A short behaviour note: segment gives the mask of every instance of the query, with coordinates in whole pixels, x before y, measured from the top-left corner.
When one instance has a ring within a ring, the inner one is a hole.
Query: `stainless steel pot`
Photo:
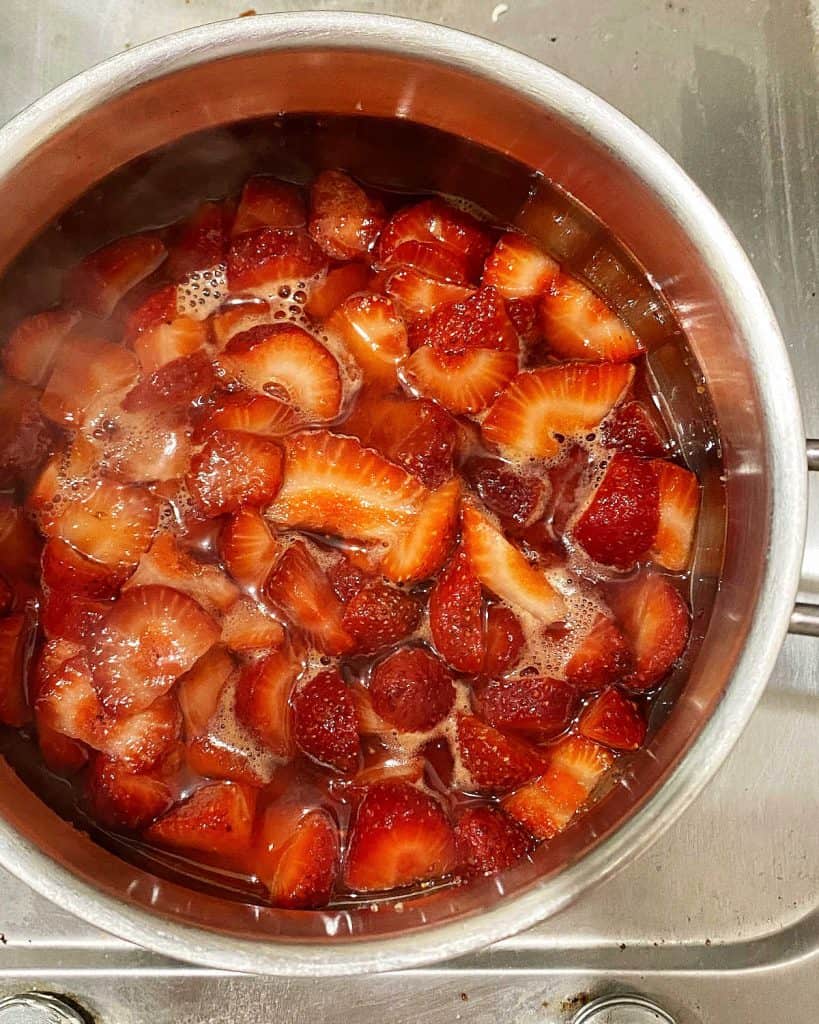
[[[503,193],[503,168],[522,165],[547,177],[600,219],[656,284],[685,335],[685,347],[672,319],[628,292],[629,273],[619,273],[623,310],[658,329],[652,367],[669,396],[687,453],[710,477],[695,583],[714,583],[710,616],[703,620],[689,675],[671,712],[615,787],[576,827],[540,853],[535,863],[473,886],[442,890],[397,905],[365,906],[331,914],[276,911],[199,893],[156,876],[103,850],[48,809],[5,764],[0,769],[0,862],[48,898],[105,930],[171,956],[218,968],[283,974],[324,975],[403,968],[458,955],[525,928],[553,913],[649,845],[698,793],[731,749],[761,695],[791,619],[800,573],[806,513],[806,460],[799,405],[782,339],[762,289],[738,243],[712,206],[667,154],[617,111],[551,69],[486,41],[427,24],[372,16],[319,13],[259,17],[209,26],[150,43],[92,69],[50,93],[0,131],[0,252],[8,263],[60,212],[110,172],[192,132],[277,113],[320,113],[391,118],[399,136],[415,122],[485,147],[497,160],[496,191]],[[576,225],[537,195],[521,215],[529,229],[565,246],[565,259],[585,261],[585,273],[614,266]],[[445,146],[419,165],[427,179],[401,183],[464,192],[464,174],[455,175]],[[714,476],[713,434],[702,426],[703,400],[708,399],[721,449],[723,481]],[[364,131],[344,143],[348,166],[368,159]],[[801,605],[794,623],[801,632],[817,632],[817,616]]]

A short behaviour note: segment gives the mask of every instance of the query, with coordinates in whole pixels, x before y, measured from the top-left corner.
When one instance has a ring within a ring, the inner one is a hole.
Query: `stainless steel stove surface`
[[[579,1015],[589,1022],[674,1019],[679,1024],[780,1024],[819,1021],[819,673],[816,640],[790,636],[760,706],[732,756],[701,797],[650,852],[551,921],[474,956],[422,970],[367,978],[288,980],[222,974],[163,959],[100,932],[50,905],[5,873],[0,879],[0,996],[35,989],[68,994],[105,1024],[286,1021],[355,1024],[366,1021],[555,1024],[572,1020],[584,1004],[603,993],[636,992],[656,1000],[668,1017],[638,1005]],[[714,200],[750,254],[779,316],[797,372],[809,435],[819,436],[819,175],[819,8],[802,0],[517,0],[421,0],[258,4],[255,10],[350,9],[408,15],[475,32],[528,53],[581,81],[624,111],[662,143]],[[161,34],[243,13],[244,0],[5,0],[0,11],[0,118],[5,120],[49,88],[100,59]],[[819,496],[815,482],[803,599],[819,600]]]

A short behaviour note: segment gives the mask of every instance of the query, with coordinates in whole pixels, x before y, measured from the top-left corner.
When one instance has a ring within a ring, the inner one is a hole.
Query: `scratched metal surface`
[[[374,1019],[431,1024],[447,1021],[557,1024],[567,1020],[584,995],[635,988],[657,998],[684,1024],[778,1024],[816,1020],[819,997],[819,677],[815,644],[807,638],[790,638],[761,705],[730,760],[698,801],[653,849],[608,884],[541,927],[453,965],[377,978],[313,982],[234,977],[190,969],[138,950],[78,922],[0,873],[0,993],[17,991],[29,985],[72,993],[108,1024],[287,1021],[356,1024]],[[819,107],[816,5],[797,0],[513,0],[500,4],[476,0],[256,4],[256,10],[349,9],[405,14],[474,32],[522,50],[581,81],[624,111],[661,142],[715,201],[749,252],[778,313],[797,371],[808,431],[819,437],[819,297]],[[0,117],[3,121],[55,84],[106,56],[159,35],[241,13],[247,0],[5,0],[0,7]],[[819,596],[819,491],[815,486],[804,595]]]

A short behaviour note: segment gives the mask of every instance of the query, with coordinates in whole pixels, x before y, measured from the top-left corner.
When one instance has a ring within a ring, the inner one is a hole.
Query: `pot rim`
[[[706,197],[663,148],[620,112],[579,84],[535,60],[503,46],[466,33],[414,20],[371,14],[304,12],[272,14],[215,23],[160,38],[108,59],[52,90],[0,129],[0,176],[74,118],[144,81],[206,61],[262,50],[314,47],[386,50],[443,62],[516,91],[572,120],[611,151],[663,202],[698,247],[701,256],[735,318],[752,362],[768,429],[768,455],[774,484],[768,557],[748,637],[721,702],[667,779],[628,820],[575,863],[479,915],[391,938],[312,946],[234,938],[170,921],[106,895],[48,857],[7,822],[0,820],[0,863],[43,896],[95,926],[170,957],[217,969],[297,976],[325,976],[402,969],[458,956],[521,931],[563,908],[582,890],[606,877],[651,844],[693,800],[730,752],[762,694],[785,636],[800,576],[806,519],[807,486],[802,421],[794,379],[778,324],[754,270],[731,230]]]

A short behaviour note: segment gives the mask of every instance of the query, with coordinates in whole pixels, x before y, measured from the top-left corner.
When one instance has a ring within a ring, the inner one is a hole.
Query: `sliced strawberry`
[[[528,561],[480,511],[467,505],[463,511],[463,541],[473,572],[487,589],[514,608],[532,614],[545,626],[565,615],[565,603],[561,595],[552,585],[542,571]]]
[[[300,190],[295,186],[267,176],[255,176],[248,179],[243,188],[231,232],[234,237],[259,228],[290,229],[302,227],[306,224],[307,218],[306,206]]]
[[[328,570],[327,575],[335,594],[339,600],[346,604],[354,597],[371,578],[358,566],[346,556],[342,555]]]
[[[287,401],[245,391],[222,394],[198,426],[194,436],[202,442],[214,430],[232,430],[272,437],[284,436],[304,425],[304,416]]]
[[[216,380],[210,359],[201,351],[167,363],[151,373],[127,393],[122,401],[122,408],[127,411],[149,410],[162,411],[178,408],[183,409],[200,400],[214,389]]]
[[[267,393],[289,402],[311,419],[331,420],[339,413],[343,391],[339,366],[333,355],[304,329],[290,324],[258,325],[231,338],[218,360],[219,368],[249,389]]]
[[[564,535],[568,524],[576,510],[583,493],[581,485],[587,476],[589,468],[589,455],[586,449],[578,445],[573,445],[565,453],[560,462],[550,468],[549,473],[552,495],[552,513],[551,520],[554,533],[560,536]]]
[[[452,668],[465,673],[474,674],[480,671],[485,657],[486,649],[483,625],[483,598],[481,584],[473,572],[466,552],[460,547],[436,581],[429,598],[429,621],[432,638],[439,653]]]
[[[154,292],[130,314],[125,326],[124,343],[134,350],[143,372],[150,374],[175,361],[192,355],[200,350],[208,339],[207,323],[182,314],[178,310],[176,285],[168,285]]]
[[[186,745],[186,760],[188,769],[195,774],[205,778],[227,780],[252,787],[262,787],[270,781],[270,774],[260,763],[255,751],[240,747],[211,734],[205,734],[195,738]]]
[[[63,775],[74,775],[86,766],[89,758],[88,749],[84,744],[63,735],[38,721],[37,726],[37,741],[41,755],[46,766],[52,772]]]
[[[453,831],[441,806],[430,796],[404,781],[379,782],[368,789],[358,809],[348,847],[343,874],[344,884],[354,892],[381,891],[449,874],[456,867],[457,853]]]
[[[423,780],[425,768],[425,759],[419,756],[412,757],[386,750],[379,750],[375,756],[369,759],[366,764],[347,784],[356,790],[365,790],[376,783],[396,781],[411,783],[418,783]]]
[[[524,632],[519,620],[511,610],[501,605],[491,605],[487,611],[486,622],[485,656],[481,670],[483,674],[493,679],[502,676],[516,665],[519,660],[525,641]]]
[[[13,504],[9,497],[0,495],[0,569],[4,576],[12,580],[33,580],[39,569],[42,542],[24,509]]]
[[[690,622],[689,612],[685,602],[677,590],[662,576],[651,574],[641,576],[617,587],[611,594],[611,605],[633,649],[635,670],[622,680],[626,686],[639,690],[650,689],[659,683],[682,654],[688,641]]]
[[[695,474],[681,466],[662,460],[654,460],[651,464],[655,469],[659,493],[659,520],[651,551],[652,561],[669,570],[679,573],[687,568],[692,551],[700,500],[699,483]]]
[[[138,367],[133,354],[120,346],[93,338],[73,337],[66,340],[59,350],[40,401],[41,410],[49,419],[63,426],[76,427],[84,425],[92,409],[103,407],[105,398],[131,386],[137,377]]]
[[[280,647],[284,639],[284,631],[280,622],[250,597],[241,597],[225,614],[222,626],[221,640],[227,647],[236,652],[250,652],[267,651]]]
[[[241,587],[259,591],[271,572],[281,552],[280,543],[271,531],[267,521],[256,508],[242,508],[231,516],[223,525],[220,541],[221,556],[226,568]]]
[[[173,695],[166,695],[157,699],[146,709],[136,713],[114,718],[106,715],[102,720],[98,720],[98,727],[92,745],[102,752],[113,758],[128,762],[136,771],[151,767],[171,750],[179,739],[181,727],[181,717],[177,703]]]
[[[542,517],[545,509],[548,492],[545,483],[536,476],[519,472],[500,460],[491,458],[481,457],[470,459],[463,468],[464,474],[486,506],[502,519],[510,520],[517,527],[526,527]]]
[[[264,587],[266,598],[279,608],[288,619],[307,632],[321,649],[330,655],[338,655],[352,648],[354,642],[343,626],[344,607],[336,597],[326,575],[302,541],[296,541],[284,552]]]
[[[178,280],[195,271],[209,269],[224,262],[226,252],[228,231],[233,212],[228,204],[217,202],[205,202],[185,221],[172,232],[166,269],[171,279]]]
[[[481,279],[482,286],[493,286],[507,299],[529,298],[542,294],[552,283],[559,273],[559,265],[530,239],[518,233],[509,232],[500,237],[486,261]]]
[[[125,763],[97,755],[91,761],[85,780],[87,801],[94,818],[106,826],[125,831],[139,831],[160,815],[167,811],[174,801],[168,783],[156,774],[135,772]]]
[[[307,314],[315,320],[324,321],[353,294],[368,291],[372,276],[370,269],[365,263],[359,262],[344,263],[329,270],[323,279],[311,288],[310,295],[304,307]]]
[[[510,737],[473,716],[461,715],[457,721],[457,745],[461,762],[469,777],[468,788],[481,793],[501,794],[531,779],[543,771],[545,761],[538,749],[523,740]]]
[[[93,649],[95,682],[104,705],[113,712],[142,710],[171,687],[176,679],[190,668],[219,638],[219,627],[197,602],[185,594],[166,586],[151,585],[132,588],[123,594],[108,613],[99,629]]]
[[[390,298],[380,294],[365,293],[350,296],[337,307],[328,320],[328,328],[339,335],[361,369],[367,381],[388,390],[396,386],[396,366],[408,355],[407,329]]]
[[[31,716],[26,694],[26,675],[32,637],[32,624],[26,613],[16,613],[0,618],[0,692],[0,722],[15,727],[20,727],[30,720]]]
[[[388,269],[403,266],[412,268],[424,276],[440,281],[462,285],[467,284],[473,268],[471,262],[464,254],[437,243],[413,241],[406,241],[397,246],[385,261],[383,269]]]
[[[329,900],[338,870],[340,857],[338,829],[327,812],[321,809],[313,810],[302,816],[299,809],[291,807],[281,808],[275,804],[268,807],[262,817],[256,842],[257,853],[254,858],[255,874],[267,889],[273,905],[290,909],[314,909],[324,906]]]
[[[27,317],[15,327],[2,351],[3,370],[12,377],[36,387],[42,387],[50,375],[60,347],[80,320],[80,314],[74,311],[57,309]]]
[[[460,480],[453,478],[440,486],[437,490],[430,492],[421,505],[414,522],[407,528],[396,535],[385,555],[379,562],[380,571],[395,582],[416,582],[431,577],[443,564],[452,548],[457,528],[461,496]]]
[[[402,732],[423,732],[434,728],[449,714],[455,699],[455,691],[451,675],[441,661],[430,653],[420,648],[404,648],[395,652],[376,665],[373,670],[369,686],[369,692],[373,708],[378,716],[390,726]]]
[[[262,228],[244,234],[234,239],[229,248],[227,259],[227,277],[230,291],[254,295],[265,298],[275,294],[282,283],[309,279],[326,266],[325,256],[306,233],[297,231]]]
[[[136,571],[127,582],[126,590],[131,588],[159,584],[175,589],[189,595],[211,614],[226,611],[235,604],[239,596],[239,590],[221,569],[214,565],[197,561],[181,548],[172,535],[164,533],[157,536],[148,550],[141,557]]]
[[[128,577],[128,568],[110,565],[90,560],[59,538],[53,538],[46,543],[42,553],[42,583],[48,589],[64,591],[93,599],[102,600],[115,597]]]
[[[573,528],[573,537],[595,561],[623,570],[630,569],[636,561],[647,554],[657,533],[659,518],[659,498],[657,478],[651,464],[626,453],[618,453],[613,456],[599,485]]]
[[[383,205],[377,200],[372,198],[346,174],[337,170],[324,170],[316,177],[312,184],[310,192],[310,216],[308,229],[312,238],[329,257],[340,260],[347,260],[366,256],[372,248],[386,220]]]
[[[56,589],[43,593],[40,605],[40,626],[47,639],[65,639],[80,643],[88,642],[92,637],[111,607],[111,602],[89,599],[66,590]]]
[[[455,833],[461,868],[464,874],[471,877],[493,875],[516,864],[530,853],[534,845],[530,836],[514,821],[497,808],[490,806],[467,806],[458,813],[455,826]]]
[[[218,350],[223,349],[232,337],[264,324],[271,325],[275,320],[275,309],[267,300],[249,298],[234,300],[213,315],[210,321],[213,334]]]
[[[436,198],[423,201],[412,206],[404,208],[393,215],[382,232],[378,250],[378,257],[381,264],[386,263],[399,247],[408,242],[436,243],[466,258],[472,274],[477,273],[491,245],[489,236],[482,224],[474,217]]]
[[[584,711],[580,718],[579,727],[580,733],[587,738],[614,749],[628,751],[635,750],[642,746],[646,735],[646,724],[642,714],[635,704],[616,688],[609,688],[601,693]]]
[[[633,379],[635,369],[631,366],[568,364],[521,372],[492,406],[483,423],[483,436],[488,443],[512,455],[520,457],[550,458],[559,452],[562,437],[585,434],[595,429],[621,398]]]
[[[507,299],[506,306],[509,317],[513,323],[520,339],[525,345],[531,348],[540,344],[542,337],[539,322],[539,312],[537,300],[528,298],[521,298],[517,299]]]
[[[420,604],[416,598],[379,580],[372,580],[365,583],[346,605],[341,624],[354,641],[354,649],[359,653],[373,653],[386,646],[392,645],[413,633],[419,624],[421,616]]]
[[[245,668],[238,680],[236,694],[236,713],[242,723],[264,742],[265,746],[277,756],[282,758],[291,757],[293,750],[293,731],[289,701],[294,683],[302,668],[301,664],[290,651],[280,650],[272,653],[262,660],[253,663]]]
[[[278,494],[282,478],[282,450],[278,444],[265,438],[237,431],[220,430],[212,433],[202,450],[192,459],[190,472],[186,479],[187,485],[196,506],[205,516],[215,516],[236,511],[244,505],[255,507],[266,505]]]
[[[491,681],[481,685],[476,692],[478,714],[490,724],[500,730],[521,733],[537,740],[549,739],[563,732],[569,724],[577,707],[577,692],[571,684],[563,680],[540,676],[522,675],[514,678]]]
[[[514,378],[518,370],[518,359],[516,353],[489,349],[472,349],[457,355],[441,355],[429,346],[423,346],[415,351],[405,363],[402,371],[405,381],[411,389],[436,401],[453,414],[475,414],[486,408]]]
[[[517,353],[519,345],[517,332],[507,313],[503,297],[492,287],[483,287],[461,302],[453,302],[438,308],[427,317],[412,326],[409,336],[410,347],[413,351],[423,345],[429,345],[439,356],[455,356],[474,349],[488,349]]]
[[[566,666],[566,679],[581,693],[596,691],[626,676],[633,670],[634,664],[630,645],[614,621],[606,615],[600,614],[576,647]]]
[[[191,432],[185,411],[170,409],[166,412],[156,409],[146,409],[133,412],[119,411],[105,419],[104,425],[93,432],[101,443],[100,464],[104,466],[106,473],[132,483],[150,483],[176,480],[184,475],[188,469],[191,455]],[[135,388],[126,399],[137,393]]]
[[[153,235],[135,235],[119,239],[85,257],[65,278],[64,293],[69,303],[101,319],[109,317],[118,303],[128,291],[156,270],[166,257],[166,250],[159,238]]]
[[[235,667],[233,660],[223,646],[215,645],[199,658],[190,670],[179,678],[176,691],[185,726],[185,736],[188,741],[204,732],[216,711],[220,696]]]
[[[653,420],[643,404],[635,401],[629,401],[616,408],[611,416],[604,421],[601,431],[602,440],[607,446],[639,456],[651,458],[662,456],[665,452],[665,445],[659,434]]]
[[[319,673],[302,686],[292,699],[294,737],[299,748],[308,756],[323,766],[345,773],[355,772],[360,760],[360,745],[357,712],[352,696],[337,670],[332,670]]]
[[[6,487],[16,479],[27,478],[42,465],[52,444],[51,430],[45,421],[39,402],[39,393],[35,388],[10,378],[0,377],[0,473]]]
[[[440,307],[467,299],[475,293],[473,288],[427,276],[413,267],[404,266],[392,272],[388,272],[383,287],[384,292],[393,300],[402,317],[408,321],[415,321],[427,317]]]
[[[250,845],[256,799],[256,792],[250,787],[231,782],[213,782],[202,786],[144,831],[145,839],[167,847],[229,856],[244,854]]]
[[[631,330],[603,300],[574,278],[560,273],[541,300],[541,324],[550,352],[561,359],[621,362],[631,359],[643,352],[643,346]]]

